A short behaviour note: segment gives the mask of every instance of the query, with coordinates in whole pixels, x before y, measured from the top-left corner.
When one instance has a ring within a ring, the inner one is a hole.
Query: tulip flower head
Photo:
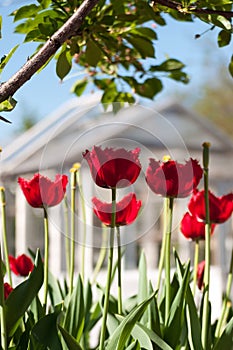
[[[182,218],[180,228],[182,233],[186,238],[194,240],[204,240],[205,238],[205,223],[197,220],[194,216],[190,215],[191,214],[187,212]],[[211,226],[211,234],[213,234],[215,225],[213,223]]]
[[[56,205],[60,203],[63,199],[66,191],[66,187],[68,182],[68,176],[64,175],[57,174],[55,177],[55,181],[52,181],[47,177],[38,173],[33,176],[32,180],[27,180],[23,178],[18,178],[18,182],[23,192],[25,197],[28,202],[32,207],[37,208],[51,207]]]
[[[183,198],[189,196],[198,185],[202,176],[203,171],[197,160],[191,158],[184,164],[179,163],[173,160],[169,160],[164,162],[157,161],[154,159],[150,158],[150,162],[146,172],[146,181],[151,190],[155,193],[164,197],[170,197],[174,198],[178,197]]]
[[[113,149],[115,148],[107,148],[103,149],[100,147],[94,146],[91,151],[87,150],[83,154],[84,159],[86,159],[90,169],[92,177],[95,183],[99,186],[105,188],[122,188],[127,187],[134,183],[138,177],[141,169],[141,165],[139,159],[139,155],[140,149],[138,148],[129,151],[123,148]]]
[[[17,276],[21,276],[24,277],[28,276],[31,271],[32,271],[34,266],[32,261],[29,257],[24,254],[22,254],[16,258],[12,256],[9,256],[9,260],[10,266],[11,271],[15,273]]]
[[[4,298],[7,299],[9,295],[13,290],[13,289],[10,285],[9,283],[5,282],[4,285]]]
[[[232,214],[233,210],[233,193],[226,194],[220,197],[215,196],[210,190],[209,193],[209,202],[210,222],[219,224],[224,222],[229,219]],[[204,190],[200,191],[196,190],[193,194],[188,205],[189,210],[193,216],[197,219],[205,222],[206,218],[205,201],[205,194]]]
[[[125,196],[122,200],[116,203],[116,220],[115,225],[117,226],[130,225],[136,218],[141,207],[141,200],[137,201],[135,193],[130,193]],[[101,202],[98,198],[94,197],[92,200],[94,207],[94,212],[99,219],[107,226],[111,226],[112,210],[112,204],[110,203]]]

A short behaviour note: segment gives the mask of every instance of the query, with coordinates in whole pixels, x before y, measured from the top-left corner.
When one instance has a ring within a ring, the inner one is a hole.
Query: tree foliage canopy
[[[14,19],[16,32],[25,36],[24,42],[38,42],[38,47],[25,64],[15,75],[6,82],[0,85],[0,110],[8,111],[15,107],[14,93],[37,71],[43,68],[51,59],[55,60],[57,75],[62,81],[71,71],[75,65],[83,73],[81,78],[73,85],[72,90],[77,96],[82,95],[89,84],[103,91],[102,102],[107,105],[112,102],[133,103],[136,95],[151,99],[164,88],[160,77],[165,76],[182,83],[188,83],[188,77],[185,71],[185,65],[176,58],[170,58],[162,62],[158,62],[155,55],[156,29],[157,25],[163,26],[167,24],[164,18],[165,12],[178,21],[191,21],[198,19],[209,24],[211,28],[215,27],[219,28],[218,41],[219,48],[230,44],[232,33],[232,0],[203,0],[196,2],[185,0],[174,1],[170,0],[137,0],[133,1],[117,0],[38,0],[16,9],[11,15]],[[4,55],[0,60],[0,74],[14,54],[18,47],[14,47],[8,55]],[[233,57],[229,65],[230,72],[233,76]]]

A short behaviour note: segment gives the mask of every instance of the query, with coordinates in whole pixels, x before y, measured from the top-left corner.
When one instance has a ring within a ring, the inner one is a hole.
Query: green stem
[[[225,297],[223,303],[221,315],[218,321],[216,328],[215,334],[215,338],[219,338],[221,336],[223,323],[226,318],[227,308],[230,300],[230,296],[232,284],[233,274],[233,249],[232,249],[230,265],[227,282],[226,291]]]
[[[166,236],[165,257],[165,284],[166,288],[165,301],[165,324],[167,324],[170,310],[171,297],[170,280],[170,260],[171,240],[172,223],[173,209],[173,205],[174,199],[169,197],[168,196],[165,200],[165,206],[167,221],[165,222],[166,228]]]
[[[204,184],[205,206],[205,218],[206,216],[205,223],[205,260],[204,283],[204,293],[203,312],[202,335],[202,341],[203,349],[206,350],[208,345],[209,317],[209,294],[210,272],[210,246],[211,228],[209,208],[209,167],[208,169],[209,163],[209,149],[210,145],[207,143],[203,143],[203,160],[204,180]]]
[[[76,171],[72,171],[71,174],[71,234],[70,253],[70,285],[69,292],[70,296],[73,290],[74,271],[75,263],[75,204],[76,184]]]
[[[82,218],[83,220],[83,238],[81,256],[81,275],[84,282],[85,274],[85,264],[86,238],[86,232],[87,234],[86,227],[86,213],[85,200],[84,200],[82,184],[81,179],[80,173],[78,170],[77,175],[77,180],[79,187],[79,191],[81,199]]]
[[[110,289],[111,284],[111,280],[113,261],[113,254],[114,236],[116,217],[116,189],[112,187],[112,214],[111,219],[110,240],[110,245],[108,258],[108,262],[107,279],[105,292],[104,305],[102,323],[101,331],[100,336],[100,345],[99,350],[104,350],[104,346],[106,329],[107,317],[109,305]]]
[[[195,297],[196,288],[197,280],[197,273],[199,257],[199,240],[196,240],[195,243],[195,247],[194,260],[193,277],[193,296]]]
[[[117,230],[117,242],[118,250],[117,248],[118,254],[118,261],[117,259],[118,267],[118,312],[121,316],[122,312],[122,286],[121,269],[121,243],[120,232],[120,228],[118,225]]]
[[[0,195],[1,201],[2,220],[2,225],[3,243],[4,255],[5,259],[6,269],[9,280],[10,285],[12,286],[12,279],[10,266],[9,261],[9,254],[7,238],[6,225],[6,205],[5,194],[5,190],[2,186],[0,189],[1,193],[1,197]]]
[[[159,264],[158,269],[158,273],[157,288],[159,291],[161,280],[162,272],[164,265],[165,256],[166,242],[166,232],[167,228],[165,223],[167,222],[167,217],[166,202],[167,198],[165,198],[164,201],[164,227],[163,225],[164,229],[162,240],[162,244],[161,248]]]
[[[5,308],[4,289],[4,279],[3,281],[4,276],[2,259],[1,246],[0,244],[0,280],[1,278],[0,284],[1,288],[0,293],[0,311],[1,337],[1,349],[6,350],[8,349],[7,342],[7,331],[5,313]]]
[[[102,242],[100,251],[98,259],[93,273],[93,278],[92,283],[95,283],[96,281],[97,276],[104,262],[106,255],[107,238],[108,236],[107,227],[103,225],[102,234]]]
[[[70,246],[69,229],[68,211],[68,205],[67,198],[65,195],[63,203],[64,208],[64,212],[65,230],[65,245],[66,263],[66,268],[69,276],[70,274]]]
[[[49,257],[49,236],[48,219],[47,210],[48,209],[44,208],[44,303],[43,305],[46,313],[47,304],[48,286],[48,275],[49,269],[48,271]]]

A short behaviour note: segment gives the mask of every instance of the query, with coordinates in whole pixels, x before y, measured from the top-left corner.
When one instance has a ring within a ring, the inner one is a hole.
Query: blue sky
[[[196,40],[194,35],[201,33],[209,28],[207,24],[197,21],[193,23],[182,23],[169,19],[167,26],[156,28],[159,39],[155,46],[158,63],[170,56],[179,59],[187,65],[186,72],[190,75],[191,81],[188,86],[165,79],[162,81],[165,87],[164,91],[157,96],[156,100],[182,92],[189,92],[191,96],[195,94],[196,97],[201,96],[200,83],[209,77],[217,78],[214,74],[219,63],[228,63],[232,54],[232,47],[218,49],[216,40],[219,29],[211,31]],[[19,126],[22,115],[30,113],[39,119],[45,116],[69,99],[73,97],[70,92],[70,88],[77,78],[70,78],[61,83],[57,77],[55,71],[55,65],[52,61],[41,73],[37,74],[18,91],[14,96],[18,102],[16,108],[10,113],[2,114],[12,121],[12,125],[1,123],[2,133],[1,145],[8,143],[16,131]],[[3,16],[2,35],[0,42],[0,56],[9,52],[12,47],[19,43],[21,44],[12,60],[6,68],[1,77],[1,81],[7,80],[23,65],[26,60],[33,52],[34,44],[22,44],[24,36],[13,34],[14,26],[12,22],[12,18],[7,15],[15,9],[28,2],[21,0],[1,0],[0,14]]]

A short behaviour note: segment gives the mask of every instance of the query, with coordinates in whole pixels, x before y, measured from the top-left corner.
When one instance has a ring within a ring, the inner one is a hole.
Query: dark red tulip
[[[131,193],[126,195],[122,200],[116,203],[116,220],[115,225],[118,226],[128,225],[132,223],[136,218],[141,207],[141,200],[137,201],[135,193]],[[98,198],[94,197],[92,201],[94,205],[94,212],[99,219],[107,226],[111,226],[112,210],[112,204],[110,203],[101,202]]]
[[[233,209],[233,193],[226,194],[220,197],[215,196],[210,190],[209,192],[209,203],[210,221],[213,223],[219,223],[217,224],[224,223],[231,216]],[[206,220],[205,199],[205,194],[204,190],[200,191],[196,190],[193,194],[191,198],[188,206],[191,213],[194,216],[199,220],[204,221]]]
[[[197,273],[197,284],[199,289],[202,290],[204,287],[204,276],[205,266],[205,262],[204,260],[202,261],[198,264]]]
[[[49,207],[54,206],[60,203],[63,199],[66,191],[66,187],[68,182],[68,177],[65,175],[56,174],[54,182],[45,176],[39,174],[35,174],[31,180],[27,180],[23,178],[18,178],[18,182],[23,192],[26,199],[31,206],[35,208]]]
[[[16,274],[16,275],[25,277],[29,275],[29,274],[33,269],[34,266],[32,261],[29,257],[24,254],[22,254],[16,258],[12,256],[9,256],[10,269]]]
[[[190,158],[185,164],[181,164],[173,160],[169,160],[164,162],[157,161],[151,158],[149,165],[146,172],[146,180],[148,185],[151,189],[155,193],[164,197],[179,197],[181,198],[189,196],[197,186],[199,183],[203,173],[203,171],[197,160]]]
[[[204,240],[205,238],[205,223],[203,222],[197,221],[197,219],[193,216],[191,215],[187,212],[182,218],[180,228],[182,233],[186,238],[194,240]],[[215,225],[213,223],[211,226],[211,234],[213,234],[214,229]]]
[[[107,148],[103,149],[100,147],[94,146],[91,151],[87,150],[83,153],[83,157],[88,163],[91,173],[93,179],[96,184],[101,187],[106,188],[121,188],[129,186],[135,182],[139,175],[141,169],[141,165],[139,159],[139,155],[140,149],[138,148],[129,151],[123,148],[116,149],[112,148]]]
[[[10,284],[6,282],[5,284],[4,282],[4,298],[7,299],[9,295],[13,290],[13,289],[10,285]]]

